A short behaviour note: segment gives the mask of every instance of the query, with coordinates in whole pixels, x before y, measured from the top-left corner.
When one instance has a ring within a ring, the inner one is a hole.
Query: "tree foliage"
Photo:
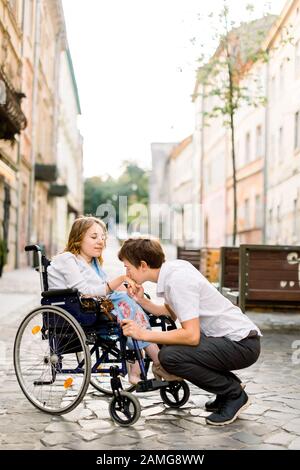
[[[84,185],[84,210],[85,214],[96,214],[99,205],[109,203],[115,207],[118,222],[119,218],[119,196],[126,196],[127,200],[128,206],[136,202],[148,205],[148,195],[149,191],[148,187],[149,183],[149,176],[148,172],[133,162],[125,161],[123,165],[123,171],[119,178],[115,179],[111,177],[106,178],[104,177],[98,176],[87,178]]]

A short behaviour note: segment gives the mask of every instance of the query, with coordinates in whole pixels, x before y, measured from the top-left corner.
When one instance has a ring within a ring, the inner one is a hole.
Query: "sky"
[[[215,17],[222,6],[224,0],[117,0],[63,0],[69,45],[73,61],[82,111],[79,121],[80,131],[84,139],[84,177],[111,175],[118,178],[124,161],[131,161],[146,169],[151,169],[151,151],[150,146],[152,142],[179,142],[194,132],[194,108],[191,98],[195,83],[197,64],[203,46],[206,54],[212,53],[216,45],[213,40],[215,20],[208,17],[212,11]],[[266,11],[279,14],[286,0],[273,0],[269,3],[262,0],[228,0],[232,17],[236,24],[249,18],[245,6],[250,3],[254,6],[256,18]]]

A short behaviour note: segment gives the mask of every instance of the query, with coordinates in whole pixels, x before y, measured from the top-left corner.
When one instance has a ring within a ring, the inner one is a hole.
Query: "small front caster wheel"
[[[190,395],[190,390],[188,385],[185,381],[181,381],[177,382],[173,381],[175,382],[170,382],[168,386],[160,389],[160,394],[162,399],[165,404],[172,408],[179,408],[185,404],[188,400]]]
[[[109,411],[110,415],[114,422],[122,426],[128,426],[133,424],[139,419],[141,412],[141,407],[139,402],[137,398],[130,393],[125,391],[120,391],[120,396],[114,396],[110,402],[109,407]]]

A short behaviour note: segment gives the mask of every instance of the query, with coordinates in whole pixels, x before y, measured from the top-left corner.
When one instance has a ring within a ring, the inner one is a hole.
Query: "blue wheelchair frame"
[[[41,288],[42,340],[48,340],[51,353],[51,365],[52,381],[35,380],[33,385],[51,385],[55,380],[57,374],[85,374],[85,359],[78,359],[78,355],[84,346],[86,359],[89,363],[87,369],[93,374],[109,374],[111,390],[109,391],[95,385],[90,376],[90,383],[101,392],[113,396],[110,406],[110,413],[113,419],[120,424],[126,426],[136,421],[140,413],[140,406],[138,400],[128,391],[145,392],[159,389],[163,402],[172,407],[178,408],[187,402],[189,395],[189,386],[183,381],[169,382],[164,380],[146,379],[151,359],[147,356],[145,360],[142,356],[138,341],[133,339],[134,350],[126,349],[127,339],[123,334],[122,330],[116,319],[107,317],[99,301],[97,310],[88,310],[83,307],[78,289],[71,289],[49,290],[47,274],[47,268],[51,263],[41,252],[41,248],[37,245],[26,246],[25,251],[33,251],[37,254]],[[141,381],[136,385],[132,385],[124,391],[121,383],[120,376],[126,377],[128,371],[126,362],[134,362],[136,359],[139,363],[141,374]],[[164,331],[176,328],[175,322],[167,317],[163,316],[157,317],[148,313],[151,326],[160,327]],[[78,363],[74,369],[63,368],[63,354],[76,353]],[[64,332],[64,325],[72,325],[71,316],[81,329],[80,336],[76,335],[76,329],[71,333]],[[86,354],[87,346],[90,346],[89,353],[91,357],[95,355],[95,363],[90,367],[90,360]],[[117,414],[118,410],[125,413],[125,421],[119,418]],[[134,416],[130,416],[129,403],[134,404]],[[52,354],[57,359],[52,364]],[[179,398],[179,391],[184,393],[183,397]],[[108,364],[107,368],[102,368],[101,364]],[[85,386],[86,391],[88,386],[85,378]],[[166,394],[171,393],[171,400]],[[45,411],[52,412],[36,405]],[[116,345],[120,341],[120,348]],[[52,413],[59,414],[59,410]],[[28,396],[21,385],[24,393]],[[46,311],[49,305],[49,312]]]

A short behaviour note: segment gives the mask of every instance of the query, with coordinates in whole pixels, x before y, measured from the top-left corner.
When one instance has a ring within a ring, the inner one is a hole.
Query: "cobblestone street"
[[[253,403],[233,424],[218,428],[209,427],[205,422],[204,404],[209,395],[190,384],[191,396],[187,404],[181,409],[170,409],[162,403],[159,391],[137,395],[141,403],[142,413],[138,422],[131,427],[123,428],[112,423],[108,410],[109,399],[90,387],[82,403],[73,411],[63,416],[53,417],[36,410],[27,400],[17,384],[12,363],[12,347],[17,328],[25,314],[34,306],[39,304],[39,276],[31,269],[4,274],[0,281],[1,321],[0,339],[1,355],[0,372],[1,376],[0,389],[0,449],[7,449],[176,449],[300,449],[300,395],[299,384],[300,368],[299,351],[300,331],[288,332],[266,331],[262,340],[262,353],[258,362],[250,368],[239,372]],[[105,255],[105,265],[111,276],[121,273],[122,264],[116,261],[117,244],[112,242]],[[148,285],[147,290],[155,297],[155,286]],[[175,254],[171,249],[168,254],[171,258]]]

